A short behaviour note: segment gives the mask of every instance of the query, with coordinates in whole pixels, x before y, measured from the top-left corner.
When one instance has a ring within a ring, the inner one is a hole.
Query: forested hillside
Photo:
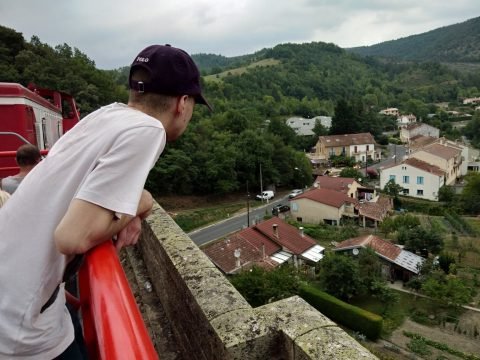
[[[384,42],[370,46],[352,48],[348,50],[366,56],[379,56],[393,58],[399,60],[424,61],[474,63],[480,63],[480,16],[461,23],[440,28],[424,33],[403,38]]]
[[[350,53],[332,44],[316,42],[307,44],[283,44],[246,56],[230,59],[208,55],[193,56],[198,60],[203,73],[228,71],[225,76],[211,75],[203,81],[206,95],[216,110],[210,114],[205,107],[198,107],[187,132],[178,142],[169,145],[148,179],[148,188],[157,193],[173,192],[187,194],[222,194],[234,191],[245,191],[248,183],[251,193],[260,189],[259,171],[261,166],[264,185],[280,185],[299,187],[311,181],[311,168],[303,153],[316,144],[316,137],[298,137],[284,122],[290,116],[310,117],[320,115],[333,115],[333,132],[372,132],[379,141],[385,141],[381,131],[395,129],[394,120],[377,114],[380,109],[391,106],[397,107],[404,113],[413,113],[425,121],[429,113],[441,113],[434,103],[443,102],[460,105],[459,99],[466,96],[480,96],[480,73],[465,76],[437,63],[401,64],[386,63]],[[30,82],[71,93],[78,100],[83,116],[99,107],[114,101],[126,102],[128,67],[106,71],[96,69],[94,62],[78,49],[63,44],[53,48],[34,37],[28,42],[16,30],[0,27],[0,81],[14,81],[26,85]],[[253,65],[258,62],[271,65],[261,66],[235,71],[232,66]],[[326,130],[318,126],[317,134],[324,134]],[[452,129],[447,121],[443,130]],[[458,131],[451,136],[460,136]]]

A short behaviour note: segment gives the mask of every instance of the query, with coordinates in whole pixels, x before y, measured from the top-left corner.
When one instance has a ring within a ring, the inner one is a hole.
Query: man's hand
[[[142,220],[149,216],[152,210],[153,206],[153,198],[151,194],[146,190],[143,190],[141,196],[138,207],[137,212],[137,216],[139,216]]]
[[[135,245],[137,242],[141,232],[141,217],[137,216],[131,220],[117,235],[117,240],[115,244],[116,249],[118,253],[122,248],[126,246]]]

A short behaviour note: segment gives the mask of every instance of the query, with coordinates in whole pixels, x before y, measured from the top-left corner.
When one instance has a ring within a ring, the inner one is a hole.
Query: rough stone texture
[[[246,301],[204,254],[178,226],[159,205],[155,204],[153,213],[144,224],[140,248],[155,291],[167,316],[182,355],[185,359],[336,359],[372,359],[376,358],[334,323],[297,296],[253,309]]]

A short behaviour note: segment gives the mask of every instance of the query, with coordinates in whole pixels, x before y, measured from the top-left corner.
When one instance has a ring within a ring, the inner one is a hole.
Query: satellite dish
[[[355,255],[355,256],[359,254],[359,249],[358,248],[354,248],[352,251],[353,255]]]

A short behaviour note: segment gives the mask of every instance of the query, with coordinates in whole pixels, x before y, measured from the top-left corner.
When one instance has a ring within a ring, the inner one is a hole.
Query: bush
[[[378,339],[381,333],[383,324],[383,318],[377,315],[357,307],[344,302],[318,289],[306,284],[301,284],[299,291],[299,295],[307,302],[332,320],[341,324],[353,330],[366,335],[369,339],[374,340]]]

